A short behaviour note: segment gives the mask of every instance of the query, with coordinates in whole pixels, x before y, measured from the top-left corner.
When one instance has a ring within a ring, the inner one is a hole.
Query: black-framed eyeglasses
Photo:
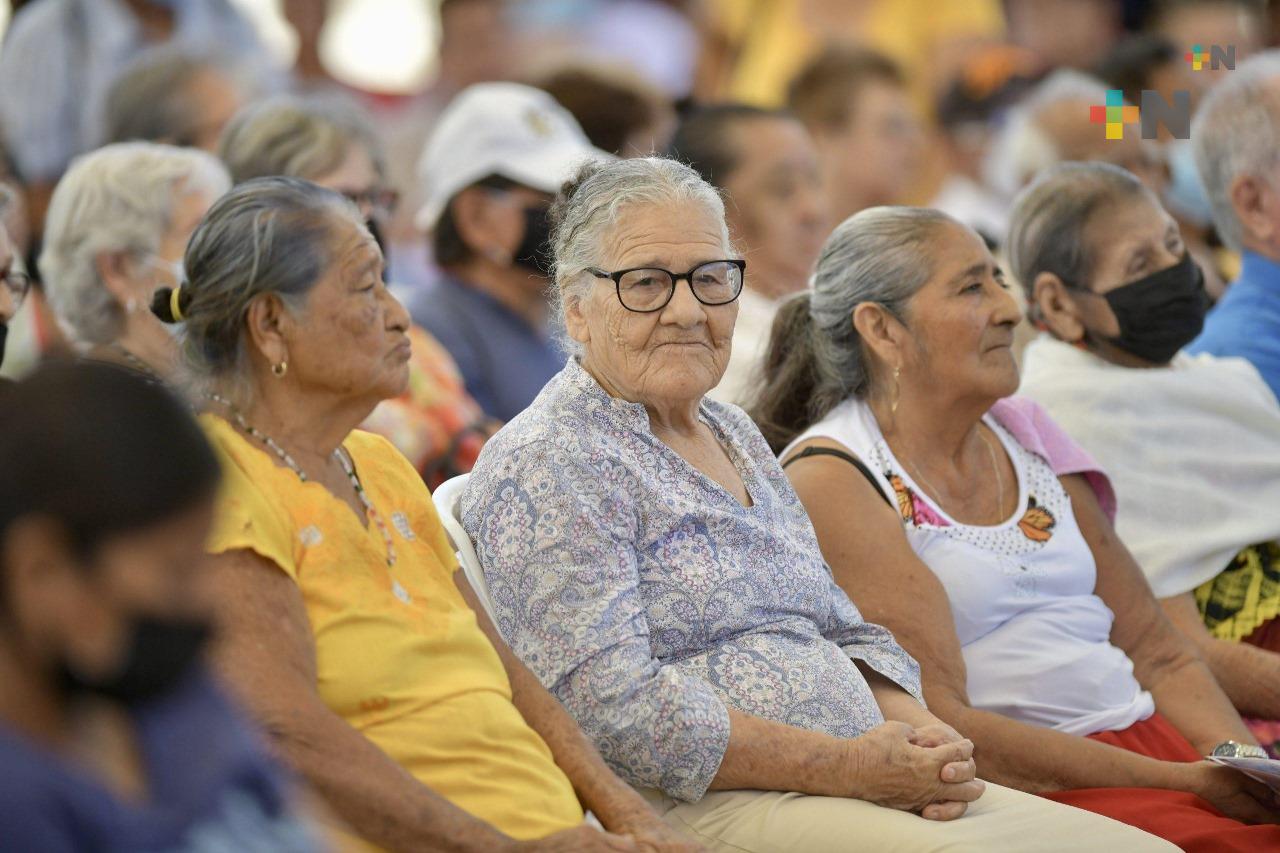
[[[710,306],[728,304],[738,298],[743,286],[746,260],[718,260],[702,263],[686,273],[678,274],[661,268],[645,267],[609,272],[596,268],[587,268],[587,272],[600,279],[612,279],[618,298],[625,309],[638,313],[648,313],[660,310],[668,304],[674,295],[676,284],[682,279],[688,281],[692,294],[701,303]]]
[[[31,277],[25,273],[17,270],[9,269],[0,279],[5,287],[9,290],[14,304],[14,310],[20,307],[28,294],[31,286]]]

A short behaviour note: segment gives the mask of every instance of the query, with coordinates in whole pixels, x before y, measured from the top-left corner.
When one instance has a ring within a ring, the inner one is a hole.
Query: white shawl
[[[1111,479],[1118,497],[1117,532],[1141,565],[1156,595],[1162,598],[1189,592],[1225,569],[1233,556],[1244,546],[1280,539],[1280,405],[1253,366],[1243,359],[1178,354],[1168,368],[1134,369],[1115,365],[1042,333],[1024,352],[1021,392],[1039,402],[1075,440],[1094,456]]]

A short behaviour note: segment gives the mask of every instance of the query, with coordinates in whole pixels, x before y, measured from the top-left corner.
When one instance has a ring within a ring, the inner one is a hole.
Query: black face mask
[[[1088,334],[1153,364],[1167,364],[1179,350],[1192,341],[1201,332],[1210,301],[1204,287],[1203,272],[1187,252],[1177,264],[1101,295],[1105,298],[1118,322],[1120,334],[1113,338],[1101,336],[1090,330]]]
[[[551,277],[552,257],[550,245],[550,231],[549,208],[545,206],[532,206],[525,208],[525,228],[523,238],[513,254],[514,262],[544,277]]]
[[[82,675],[64,661],[60,668],[64,690],[70,696],[90,694],[108,698],[129,707],[160,696],[170,691],[190,672],[197,661],[211,633],[210,625],[203,620],[134,616],[123,659],[114,672],[91,678]]]
[[[3,365],[5,346],[8,328],[6,324],[0,323],[0,366]]]

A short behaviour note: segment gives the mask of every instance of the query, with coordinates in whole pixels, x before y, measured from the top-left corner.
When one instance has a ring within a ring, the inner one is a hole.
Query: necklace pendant
[[[403,603],[408,604],[412,601],[411,597],[399,581],[393,579],[393,594]]]

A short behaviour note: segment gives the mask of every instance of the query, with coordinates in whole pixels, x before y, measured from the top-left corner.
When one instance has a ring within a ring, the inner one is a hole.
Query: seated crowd
[[[911,193],[930,167],[916,84],[893,59],[862,47],[819,50],[790,77],[783,106],[710,99],[677,108],[660,87],[578,69],[547,77],[547,88],[459,73],[421,140],[408,239],[378,116],[341,91],[285,92],[239,13],[139,12],[113,0],[77,26],[122,27],[98,108],[43,151],[37,121],[15,133],[29,180],[19,195],[0,182],[0,362],[11,326],[34,366],[0,388],[0,849],[53,851],[857,851],[1280,851],[1280,792],[1209,756],[1280,758],[1280,50],[1256,54],[1201,93],[1188,144],[1174,147],[1200,177],[1174,194],[1147,139],[1101,149],[1062,104],[1108,86],[1074,71],[1022,76],[1010,59],[1001,85],[951,91],[947,108],[982,116],[1018,103],[991,156],[1018,153],[1017,179],[982,185],[975,159],[931,205]],[[1145,46],[1100,64],[1122,76],[1170,54]],[[167,25],[173,45],[124,49],[131,14],[140,31]],[[29,59],[42,23],[35,3],[15,20],[29,40],[0,63]],[[183,47],[204,25],[235,48],[217,53]],[[443,2],[442,21],[466,29],[458,9],[493,1]],[[645,113],[623,131],[615,99]],[[423,277],[412,241],[429,246],[432,274]],[[18,115],[11,91],[0,97],[0,120]]]

